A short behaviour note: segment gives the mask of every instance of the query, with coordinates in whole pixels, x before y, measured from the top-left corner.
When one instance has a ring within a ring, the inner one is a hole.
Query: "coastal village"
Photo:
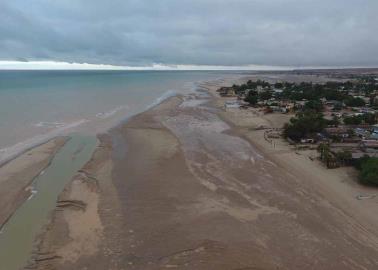
[[[257,128],[265,130],[264,137],[269,143],[273,140],[282,138],[286,140],[294,151],[311,149],[316,150],[318,154],[317,158],[328,168],[335,168],[343,166],[353,166],[360,171],[359,181],[365,184],[378,184],[378,78],[374,76],[362,75],[340,81],[330,81],[322,83],[301,82],[297,83],[282,81],[271,83],[263,80],[249,81],[243,84],[219,88],[217,91],[221,97],[225,98],[224,105],[224,110],[251,110],[265,115],[272,114],[283,114],[287,115],[288,122],[282,123],[282,127],[272,129],[263,125]]]

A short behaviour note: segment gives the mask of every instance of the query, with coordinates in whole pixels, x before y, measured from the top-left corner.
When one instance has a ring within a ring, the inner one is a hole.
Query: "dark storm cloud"
[[[303,66],[378,65],[378,0],[319,0],[315,1],[303,0],[110,0],[63,0],[59,1],[47,0],[0,0],[0,60],[44,60],[98,63],[122,65],[148,65],[153,63],[203,65],[245,65],[249,64]]]

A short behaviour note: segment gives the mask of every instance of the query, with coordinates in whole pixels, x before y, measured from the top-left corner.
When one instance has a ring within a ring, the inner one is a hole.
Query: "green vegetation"
[[[366,105],[365,101],[362,98],[358,97],[347,96],[344,100],[344,102],[347,106],[354,107],[362,107]]]
[[[253,90],[250,90],[247,95],[245,99],[245,101],[249,103],[251,105],[256,105],[258,101],[258,95],[257,91]]]
[[[232,86],[238,96],[244,96],[249,103],[253,105],[257,104],[258,101],[263,101],[268,100],[274,97],[277,100],[284,100],[299,101],[308,100],[307,109],[312,109],[316,111],[321,111],[320,100],[323,99],[330,101],[335,101],[334,110],[341,110],[344,104],[351,107],[361,107],[367,105],[363,98],[353,96],[356,95],[371,97],[374,101],[374,92],[378,87],[378,82],[372,77],[367,76],[365,77],[358,77],[352,80],[354,81],[340,82],[332,82],[332,81],[322,84],[307,82],[295,83],[283,82],[279,82],[272,84],[263,80],[254,81],[250,80],[244,84]],[[279,89],[283,92],[274,92],[273,89]],[[249,93],[251,90],[258,91],[258,95],[255,92]]]
[[[320,157],[321,161],[325,163],[328,169],[329,168],[333,168],[338,167],[340,162],[339,161],[337,156],[336,156],[331,152],[329,144],[325,143],[321,143],[318,147],[318,152],[320,152]],[[347,155],[346,153],[345,155]]]
[[[331,156],[329,144],[323,143],[319,144],[319,145],[317,149],[320,154],[320,158],[323,162],[327,162],[327,161],[330,157]]]
[[[310,111],[306,111],[297,114],[296,117],[290,119],[290,122],[285,124],[283,133],[286,138],[289,138],[295,141],[299,141],[302,138],[308,137],[310,135],[320,132],[327,126],[327,122],[321,113]]]
[[[260,93],[259,94],[258,96],[259,100],[269,100],[273,96],[271,91],[264,91]]]
[[[321,101],[319,100],[311,100],[307,102],[306,101],[304,108],[304,110],[311,110],[317,112],[321,112],[323,109],[323,105]]]
[[[332,126],[338,127],[340,125],[340,121],[337,116],[333,116],[332,120],[328,120],[327,123],[327,125]]]
[[[336,154],[336,158],[342,165],[346,165],[348,162],[349,164],[352,159],[352,152],[349,150],[344,150],[340,152],[337,152]]]
[[[344,117],[343,122],[344,120],[344,124],[349,125],[358,125],[362,123],[362,117],[360,116],[351,116],[347,117]]]
[[[345,165],[350,164],[350,163],[352,159],[352,152],[348,150],[344,150],[340,152],[335,153],[331,152],[329,144],[325,143],[320,143],[317,149],[320,154],[320,160],[327,165],[328,168],[333,168],[337,167],[341,165]]]
[[[371,184],[378,185],[378,158],[372,157],[372,158],[365,156],[360,159],[356,165],[357,169],[361,170],[360,171],[360,179],[362,183],[367,184]]]
[[[249,80],[247,83],[239,85],[234,85],[232,86],[237,94],[242,94],[246,93],[247,90],[256,90],[258,86],[265,88],[269,88],[271,87],[269,83],[265,81],[260,80],[254,81]]]
[[[344,123],[347,125],[355,125],[366,124],[373,125],[377,123],[377,115],[369,113],[365,113],[365,114],[354,116],[344,117]]]

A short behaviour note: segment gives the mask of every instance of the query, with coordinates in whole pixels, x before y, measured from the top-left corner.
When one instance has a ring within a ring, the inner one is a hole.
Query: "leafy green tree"
[[[332,100],[343,101],[341,100],[345,99],[345,95],[341,92],[337,90],[333,89],[329,89],[329,90],[324,92],[324,97],[328,100]]]
[[[373,125],[377,123],[377,115],[375,114],[370,113],[366,113],[362,115],[361,115],[345,117],[344,119],[344,123],[347,125],[353,125],[366,124]]]
[[[352,158],[352,152],[348,150],[343,150],[343,151],[336,153],[336,157],[339,162],[343,164],[345,164],[351,160]]]
[[[272,96],[272,92],[268,91],[264,91],[258,94],[258,98],[261,100],[269,100]]]
[[[323,162],[327,163],[328,160],[330,155],[330,149],[329,144],[323,143],[319,144],[319,145],[317,149],[319,153],[320,151],[320,158]]]
[[[258,92],[254,90],[250,90],[247,95],[245,99],[245,101],[249,103],[251,105],[256,105],[258,101]]]
[[[354,165],[357,168],[355,169],[361,170],[362,168],[362,164],[363,164],[368,160],[371,158],[367,155],[364,155],[364,156],[360,158],[356,161]]]
[[[274,87],[277,89],[282,89],[284,87],[283,83],[278,82],[274,84]]]
[[[377,121],[378,115],[376,114],[371,113],[367,113],[363,115],[363,120],[366,124],[373,125],[377,123]]]
[[[324,118],[322,114],[311,111],[307,111],[303,113],[298,113],[295,118],[291,118],[289,123],[285,124],[284,129],[283,135],[297,141],[311,134],[315,133],[320,132],[327,126],[327,122]]]
[[[334,111],[338,111],[342,110],[343,106],[342,103],[336,103],[335,105],[334,103],[333,110]]]
[[[360,116],[350,116],[348,117],[344,117],[344,119],[343,120],[346,125],[358,125],[362,123],[362,117]]]
[[[371,184],[378,185],[378,158],[368,158],[364,160],[361,165],[361,172],[360,177],[362,182],[367,184]]]
[[[350,96],[348,96],[344,101],[344,102],[347,106],[356,107],[362,107],[366,105],[365,101],[362,98],[358,97],[357,98]]]
[[[337,126],[336,127],[340,125],[340,121],[338,117],[335,115],[334,115],[332,119],[333,120],[328,120],[327,123],[327,125],[333,126]]]
[[[319,100],[311,100],[307,102],[306,101],[304,108],[306,110],[312,110],[316,112],[321,112],[323,109],[323,105],[321,101]]]

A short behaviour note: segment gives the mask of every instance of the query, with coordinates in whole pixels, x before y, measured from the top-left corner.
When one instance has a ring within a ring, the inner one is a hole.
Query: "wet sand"
[[[201,95],[183,97],[173,97],[150,110],[134,117],[99,138],[101,142],[93,157],[61,195],[52,221],[39,246],[36,268],[43,269],[272,269],[378,269],[378,224],[374,218],[351,202],[348,197],[333,191],[311,176],[313,167],[301,165],[301,161],[272,153],[257,134],[247,134],[241,124],[226,117],[215,99]]]
[[[357,219],[361,220],[363,224],[373,230],[377,230],[378,218],[378,198],[373,194],[378,194],[378,187],[365,186],[358,183],[358,171],[351,167],[342,167],[335,169],[326,169],[324,165],[318,159],[319,153],[315,150],[299,150],[294,147],[289,145],[287,141],[281,138],[268,138],[264,134],[267,130],[274,129],[279,129],[295,115],[291,114],[283,114],[279,113],[265,114],[259,109],[251,108],[247,110],[233,109],[226,109],[222,108],[225,100],[216,93],[217,85],[207,85],[207,89],[213,98],[214,106],[221,108],[219,115],[222,119],[231,125],[233,130],[240,136],[250,141],[257,149],[286,170],[292,172],[296,172],[295,176],[319,190],[325,196],[330,199],[340,208],[344,211],[349,212]],[[359,195],[368,196],[374,195],[370,198],[360,200],[356,199]],[[261,131],[260,127],[266,128]]]
[[[33,148],[16,157],[0,167],[0,183],[1,187],[0,192],[0,228],[9,219],[12,214],[31,194],[31,190],[29,187],[34,178],[38,175],[48,166],[55,154],[65,143],[68,139],[68,137],[58,137],[38,146]]]

